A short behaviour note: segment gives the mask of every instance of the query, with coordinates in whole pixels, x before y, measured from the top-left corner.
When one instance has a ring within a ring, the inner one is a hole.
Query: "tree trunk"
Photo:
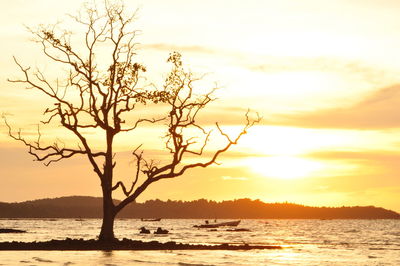
[[[103,195],[103,218],[101,230],[99,237],[99,241],[116,241],[113,230],[114,224],[114,220],[117,212],[113,203],[112,194],[113,165],[113,155],[112,148],[113,138],[114,134],[112,130],[107,129],[106,139],[107,145],[107,150],[105,158],[104,167],[104,173],[101,179],[101,184]]]
[[[111,194],[111,190],[106,188],[102,187],[103,191],[103,217],[101,231],[99,237],[99,241],[112,241],[116,240],[113,230],[114,224],[114,220],[116,215],[115,210],[114,204],[113,203]]]

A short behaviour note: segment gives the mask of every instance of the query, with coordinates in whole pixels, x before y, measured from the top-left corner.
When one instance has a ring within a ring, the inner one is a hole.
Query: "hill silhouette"
[[[152,218],[156,217],[165,218],[186,218],[211,219],[215,218],[222,219],[317,219],[400,219],[400,214],[393,211],[382,208],[371,206],[337,207],[312,207],[289,203],[265,203],[259,200],[243,199],[225,201],[219,202],[202,199],[193,201],[172,201],[150,200],[143,203],[133,203],[121,212],[117,218]],[[91,197],[87,196],[73,196],[50,199],[44,199],[14,203],[0,203],[0,218],[101,218],[102,212],[102,198]]]

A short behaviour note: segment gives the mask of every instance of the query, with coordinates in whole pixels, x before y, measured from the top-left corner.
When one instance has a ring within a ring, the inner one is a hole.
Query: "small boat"
[[[0,228],[0,233],[25,233],[28,231],[23,230],[8,228]]]
[[[198,225],[194,225],[194,227],[199,228],[215,228],[225,226],[236,226],[242,221],[240,220],[235,220],[237,221],[232,221],[216,223],[208,223],[207,220],[205,224]]]
[[[141,221],[152,221],[150,222],[157,221],[161,221],[161,218],[149,219],[147,219],[141,218]]]

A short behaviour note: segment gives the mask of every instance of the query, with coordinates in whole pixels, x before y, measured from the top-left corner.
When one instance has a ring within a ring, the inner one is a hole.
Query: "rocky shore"
[[[246,244],[240,245],[227,244],[215,245],[187,244],[172,242],[163,243],[156,241],[146,242],[128,239],[117,240],[110,242],[103,242],[96,240],[73,239],[67,238],[64,240],[53,240],[42,242],[0,242],[0,250],[241,250],[264,249],[281,249],[281,246],[257,245],[250,245]]]

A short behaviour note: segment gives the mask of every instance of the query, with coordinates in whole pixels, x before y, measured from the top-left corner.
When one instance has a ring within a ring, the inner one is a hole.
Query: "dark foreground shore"
[[[217,245],[184,244],[180,243],[172,242],[161,243],[157,241],[146,242],[128,239],[118,240],[111,242],[102,242],[95,240],[72,239],[68,238],[64,240],[53,240],[42,242],[0,242],[0,250],[240,250],[263,249],[281,249],[281,246],[251,245],[246,244],[240,245],[225,244]]]

